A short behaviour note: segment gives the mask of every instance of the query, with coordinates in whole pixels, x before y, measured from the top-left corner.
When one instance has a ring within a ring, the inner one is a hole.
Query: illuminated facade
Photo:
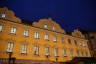
[[[66,30],[61,29],[61,27],[54,21],[51,18],[47,19],[41,19],[37,22],[33,22],[33,24],[31,25],[24,24],[20,18],[15,17],[14,13],[6,8],[0,8],[0,58],[3,59],[8,59],[8,53],[12,53],[12,57],[15,57],[16,59],[15,63],[20,64],[44,64],[51,63],[53,64],[57,62],[64,62],[72,60],[72,58],[77,57],[90,57],[90,53],[87,44],[88,40],[86,40],[83,34],[78,30],[74,30],[71,35],[69,35],[64,31]]]

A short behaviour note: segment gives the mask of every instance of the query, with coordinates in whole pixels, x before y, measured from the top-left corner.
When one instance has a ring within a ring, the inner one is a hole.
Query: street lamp
[[[14,57],[12,57],[13,52],[12,54],[12,52],[7,52],[9,56],[8,60],[8,64],[11,64],[11,60],[12,62],[12,64],[15,64],[15,62],[16,58]]]

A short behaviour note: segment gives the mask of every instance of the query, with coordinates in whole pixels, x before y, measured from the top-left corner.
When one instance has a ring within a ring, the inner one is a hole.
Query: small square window
[[[44,28],[48,28],[48,24],[47,26],[45,23]]]
[[[6,14],[1,14],[1,17],[4,18],[6,17]]]

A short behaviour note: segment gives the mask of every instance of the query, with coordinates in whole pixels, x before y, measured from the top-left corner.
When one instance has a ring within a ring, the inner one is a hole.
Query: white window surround
[[[35,55],[39,55],[39,46],[34,46],[33,50],[34,54]]]
[[[45,55],[50,55],[49,47],[45,47]]]
[[[27,45],[25,44],[24,43],[21,47],[21,53],[25,53],[26,55],[27,51]]]
[[[24,35],[25,36],[29,36],[29,30],[24,30],[23,36]]]
[[[13,45],[15,45],[11,42],[10,41],[7,45],[7,52],[13,52]]]
[[[53,36],[53,41],[56,42],[57,41],[57,37],[55,36]]]
[[[0,33],[2,31],[3,27],[4,26],[0,25]]]
[[[11,33],[16,34],[16,29],[17,28],[13,27],[12,26],[10,34]]]
[[[6,17],[6,14],[2,13],[4,14],[1,14],[1,17],[4,18]]]
[[[39,33],[37,32],[34,33],[34,38],[39,38]]]
[[[53,25],[52,30],[55,30],[55,27]]]
[[[54,48],[54,56],[58,56],[58,48]]]
[[[70,49],[69,51],[71,58],[73,55],[73,49]]]
[[[45,34],[44,37],[45,40],[48,40],[48,34]]]
[[[48,26],[47,23],[46,25],[45,23],[44,28],[46,28],[47,30]]]
[[[66,50],[67,49],[63,48],[63,56],[66,56]]]

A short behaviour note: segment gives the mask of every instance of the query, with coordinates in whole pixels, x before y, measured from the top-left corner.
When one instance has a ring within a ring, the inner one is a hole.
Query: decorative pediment
[[[33,26],[45,29],[54,31],[59,32],[66,34],[66,32],[61,28],[59,24],[58,24],[50,18],[46,19],[41,19],[37,22],[35,22],[34,21]]]
[[[21,21],[21,19],[17,18],[14,13],[13,11],[9,10],[7,9],[9,8],[3,7],[5,8],[0,8],[0,18],[6,19],[11,21],[18,22],[20,23]]]
[[[72,32],[72,36],[78,37],[81,38],[85,38],[85,36],[77,29]]]

